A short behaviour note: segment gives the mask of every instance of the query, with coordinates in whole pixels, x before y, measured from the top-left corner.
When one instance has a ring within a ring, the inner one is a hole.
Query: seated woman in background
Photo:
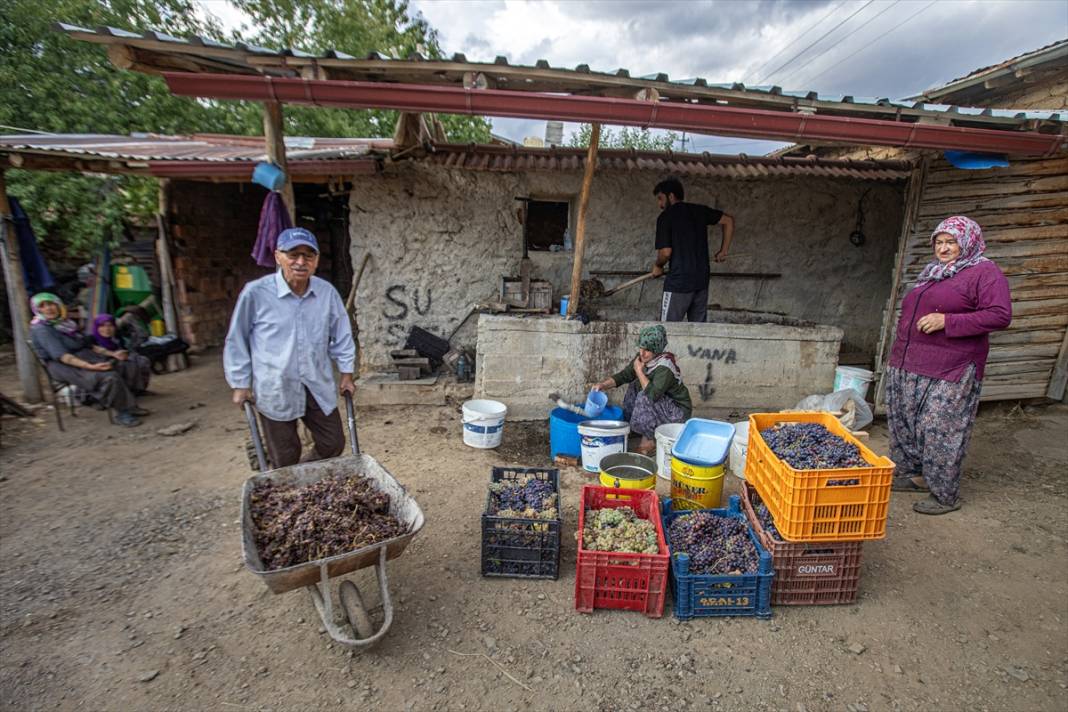
[[[136,396],[146,392],[152,372],[150,359],[143,355],[134,351],[134,346],[118,335],[115,318],[111,315],[105,313],[97,316],[94,320],[92,330],[92,338],[96,346],[101,348],[118,360],[130,362],[137,369],[132,369],[132,379],[127,382]]]
[[[650,454],[655,451],[655,431],[658,426],[670,423],[683,423],[691,417],[692,403],[689,392],[684,384],[674,354],[666,352],[667,341],[666,330],[661,324],[643,328],[640,332],[638,341],[639,351],[634,360],[618,373],[593,385],[594,390],[608,389],[630,383],[623,402],[624,416],[629,422],[632,431],[641,434],[642,440],[638,448],[641,453]]]
[[[34,316],[31,322],[30,334],[33,347],[53,377],[66,382],[84,391],[105,408],[114,408],[117,412],[115,423],[129,427],[141,424],[138,416],[148,415],[148,411],[139,408],[130,386],[137,377],[135,364],[119,359],[119,353],[95,345],[80,332],[76,324],[66,318],[66,309],[58,297],[50,293],[39,293],[32,298],[31,304]]]

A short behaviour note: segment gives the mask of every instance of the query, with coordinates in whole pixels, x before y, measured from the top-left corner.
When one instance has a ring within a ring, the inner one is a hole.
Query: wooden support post
[[[282,106],[279,102],[264,102],[264,129],[268,159],[285,172],[285,184],[281,193],[292,223],[296,225],[295,198],[292,181],[287,165],[285,145]]]
[[[891,281],[891,289],[884,313],[880,340],[878,345],[875,363],[876,379],[873,401],[877,412],[882,412],[885,404],[886,374],[886,367],[897,324],[895,315],[908,257],[909,242],[925,192],[930,160],[925,156],[920,158],[911,173],[905,199],[905,207]]]
[[[586,230],[586,218],[592,181],[595,171],[601,127],[600,123],[593,123],[586,161],[584,176],[580,194],[576,226],[576,237],[574,247],[573,265],[568,310],[568,316],[573,316],[577,311],[579,304]]]
[[[29,403],[42,402],[42,392],[34,358],[27,341],[30,312],[23,276],[17,241],[13,228],[12,213],[6,192],[6,185],[3,172],[0,169],[0,255],[5,281],[12,327],[17,368],[24,400]]]
[[[1046,397],[1058,401],[1068,399],[1068,390],[1065,389],[1068,384],[1068,330],[1066,330],[1057,359],[1054,366],[1046,393]]]
[[[160,281],[163,315],[167,331],[176,335],[181,334],[174,299],[174,276],[168,239],[169,197],[169,181],[162,178],[159,182],[159,192],[157,221],[158,229],[157,252],[160,271]],[[166,365],[168,373],[183,370],[187,365],[185,354],[173,354],[168,356]]]

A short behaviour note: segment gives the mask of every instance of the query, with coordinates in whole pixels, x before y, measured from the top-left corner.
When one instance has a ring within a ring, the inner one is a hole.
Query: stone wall
[[[265,195],[265,189],[251,184],[174,181],[170,187],[170,221],[174,247],[173,257],[181,335],[194,348],[220,345],[224,340],[232,310],[238,294],[245,283],[269,272],[256,266],[250,256],[256,236],[260,211]]]
[[[667,323],[668,350],[675,354],[694,405],[694,416],[706,416],[719,409],[757,410],[790,408],[808,394],[831,392],[842,333],[840,329],[827,326],[796,327],[769,324]],[[498,400],[508,405],[510,420],[545,419],[552,407],[547,397],[550,392],[559,392],[563,397],[578,400],[586,393],[590,384],[618,372],[635,357],[638,331],[651,322],[592,322],[587,325],[557,317],[481,316],[478,325],[475,397]],[[619,387],[609,394],[612,403],[620,403],[626,390]]]
[[[579,194],[582,172],[478,172],[404,162],[355,183],[349,207],[354,265],[369,251],[372,257],[359,289],[358,312],[363,370],[387,366],[389,349],[400,347],[414,324],[446,337],[460,324],[473,304],[496,298],[500,275],[517,275],[522,254],[522,226],[516,216],[517,197],[566,198]],[[778,279],[713,278],[709,302],[723,308],[780,313],[844,329],[843,350],[873,357],[882,313],[889,296],[891,266],[901,223],[904,184],[811,178],[774,178],[752,181],[686,179],[687,199],[716,206],[735,216],[737,226],[731,259],[714,271],[782,273]],[[588,216],[585,270],[646,270],[653,263],[655,222],[658,211],[650,189],[663,176],[649,172],[601,172],[594,179]],[[535,277],[551,280],[556,300],[570,284],[572,253],[531,252]],[[601,303],[606,307],[622,307],[649,320],[659,316],[660,283],[631,288]],[[849,241],[863,195],[865,245],[856,248]],[[459,330],[453,343],[475,346],[474,316]],[[710,230],[713,252],[719,247],[720,229]],[[604,278],[608,288],[627,278]]]

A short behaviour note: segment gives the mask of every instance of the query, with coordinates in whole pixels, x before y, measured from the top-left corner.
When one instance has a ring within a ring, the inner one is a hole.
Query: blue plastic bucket
[[[588,418],[599,418],[603,412],[608,401],[607,395],[603,392],[599,391],[590,391],[587,397],[584,409]]]
[[[578,424],[586,420],[586,416],[578,414],[563,408],[556,408],[551,411],[549,419],[550,433],[550,459],[554,459],[558,455],[565,455],[577,458],[581,456],[581,437],[578,432]],[[622,409],[617,406],[607,405],[604,410],[601,417],[606,419],[621,420],[623,415]]]
[[[284,171],[279,167],[274,164],[267,162],[260,162],[254,168],[252,176],[252,181],[272,191],[279,191],[284,187],[286,178]]]

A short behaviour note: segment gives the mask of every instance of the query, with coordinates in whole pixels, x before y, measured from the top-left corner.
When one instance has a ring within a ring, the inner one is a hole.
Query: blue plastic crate
[[[729,500],[729,508],[673,511],[669,497],[661,500],[663,527],[671,556],[670,577],[675,617],[683,621],[695,617],[744,616],[767,619],[771,617],[771,590],[774,573],[772,557],[759,541],[741,508],[739,496],[733,494]],[[758,573],[741,575],[698,575],[689,573],[689,556],[683,553],[676,554],[670,540],[669,527],[675,518],[704,511],[720,516],[739,519],[746,524],[748,535],[757,549],[759,558]]]

